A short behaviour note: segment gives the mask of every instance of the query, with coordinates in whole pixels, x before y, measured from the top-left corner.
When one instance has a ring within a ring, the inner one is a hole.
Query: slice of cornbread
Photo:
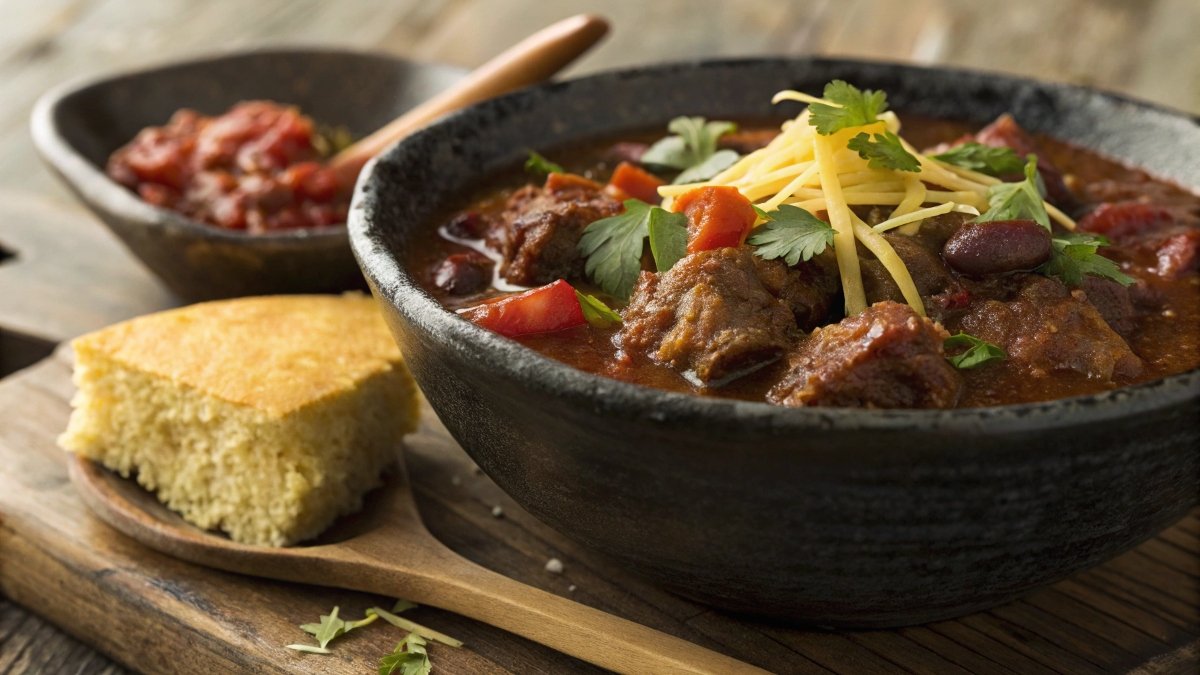
[[[199,527],[224,530],[235,541],[282,546],[314,537],[339,516],[360,508],[363,494],[380,483],[380,474],[394,459],[402,436],[416,427],[418,391],[372,298],[356,294],[344,296],[277,296],[211,302],[140,317],[74,340],[76,397],[68,428],[58,441],[64,448],[95,460],[154,491],[162,502]]]

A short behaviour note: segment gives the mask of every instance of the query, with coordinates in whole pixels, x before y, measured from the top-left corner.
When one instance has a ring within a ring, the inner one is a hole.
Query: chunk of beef
[[[705,385],[718,386],[728,379],[777,359],[791,343],[796,327],[791,310],[768,290],[758,276],[752,254],[747,247],[716,249],[689,254],[664,273],[643,272],[633,292],[618,338],[621,348],[628,352],[647,354],[652,360],[666,365]]]
[[[1135,331],[1140,308],[1135,304],[1135,297],[1128,288],[1110,279],[1087,275],[1083,279],[1082,289],[1088,302],[1094,307],[1109,326],[1122,337],[1127,338]]]
[[[432,272],[433,283],[451,295],[463,296],[481,292],[491,284],[493,262],[481,254],[473,252],[451,254],[441,261]]]
[[[526,186],[512,195],[488,236],[489,245],[501,252],[504,257],[501,273],[509,282],[526,286],[540,286],[560,278],[572,279],[582,276],[584,261],[577,249],[583,230],[594,221],[617,214],[621,211],[621,204],[605,194],[601,186],[582,177],[551,174],[544,187]]]
[[[1092,379],[1113,382],[1136,377],[1144,366],[1122,337],[1113,330],[1082,289],[1072,291],[1057,280],[1037,275],[1025,275],[1011,282],[1017,285],[1013,298],[984,300],[971,305],[960,320],[962,330],[1005,349],[1011,363],[1026,370],[1031,376],[1041,377],[1055,371],[1074,371]]]
[[[790,354],[787,374],[768,394],[768,401],[787,406],[833,406],[883,408],[946,408],[956,405],[962,384],[961,376],[944,357],[943,341],[949,335],[940,325],[915,313],[909,306],[892,302],[882,302],[870,306],[861,313],[815,331]]]
[[[916,237],[893,233],[887,233],[883,235],[904,263],[909,272],[918,291],[923,298],[941,294],[955,289],[959,286],[939,253],[939,249],[933,249],[926,245],[926,241]],[[885,267],[863,248],[860,252],[860,264],[867,301],[873,303],[888,300],[901,303],[906,302],[899,287]]]
[[[791,311],[798,326],[807,331],[825,323],[832,307],[840,294],[840,280],[835,256],[831,248],[827,248],[823,253],[808,261],[803,261],[791,268],[781,259],[767,260],[753,256],[757,274],[769,292],[784,302]]]
[[[1029,154],[1036,154],[1038,158],[1038,169],[1046,188],[1047,200],[1066,211],[1071,212],[1078,208],[1078,200],[1065,183],[1061,172],[1040,149],[1037,142],[1027,131],[1020,127],[1010,114],[1005,113],[975,134],[975,140],[981,144],[994,147],[1007,147],[1023,158]],[[1014,176],[1017,180],[1022,176]]]

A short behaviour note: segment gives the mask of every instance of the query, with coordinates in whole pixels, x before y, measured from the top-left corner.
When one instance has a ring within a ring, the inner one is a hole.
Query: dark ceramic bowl
[[[385,55],[313,49],[242,52],[201,59],[59,87],[42,96],[32,116],[32,135],[42,156],[72,191],[110,227],[123,243],[179,297],[192,300],[275,293],[333,292],[362,286],[362,277],[349,249],[345,226],[254,235],[217,228],[148,204],[104,174],[107,157],[148,125],[164,125],[175,111],[186,106],[207,114],[220,114],[239,101],[262,98],[297,105],[321,124],[345,127],[357,136],[365,135],[456,81],[464,71],[450,66],[416,63]]]
[[[469,108],[409,138],[374,160],[357,186],[349,224],[352,246],[422,389],[452,434],[492,478],[530,512],[561,532],[684,595],[725,608],[826,625],[885,627],[937,620],[992,606],[1123,552],[1177,519],[1196,503],[1200,474],[1200,371],[1099,395],[1030,405],[939,411],[797,409],[668,393],[576,371],[455,316],[422,291],[405,263],[409,248],[438,211],[489,174],[518,161],[528,147],[544,148],[597,135],[657,126],[680,114],[757,119],[771,114],[770,96],[784,87],[816,92],[832,77],[887,91],[897,110],[983,123],[1008,110],[1032,128],[1150,169],[1194,190],[1200,190],[1200,130],[1195,119],[1103,93],[988,74],[884,64],[805,59],[710,62],[627,70],[529,90]]]

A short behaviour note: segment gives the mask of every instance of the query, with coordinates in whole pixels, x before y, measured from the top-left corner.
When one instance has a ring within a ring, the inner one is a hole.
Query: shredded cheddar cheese
[[[733,186],[758,207],[769,212],[790,204],[814,213],[824,210],[834,231],[834,246],[847,314],[853,315],[866,308],[866,297],[856,249],[859,242],[881,262],[913,309],[924,316],[924,306],[909,271],[882,233],[893,230],[905,235],[915,235],[925,219],[953,212],[980,214],[988,209],[988,188],[1001,182],[998,178],[924,156],[901,137],[900,146],[919,161],[918,172],[880,169],[847,146],[859,134],[899,134],[902,124],[893,111],[881,112],[871,123],[844,128],[822,136],[810,122],[809,108],[782,125],[780,133],[768,145],[745,156],[707,182],[659,187],[664,209],[673,210],[674,199],[700,186]],[[857,206],[893,207],[887,219],[872,227],[861,220],[851,208]],[[786,90],[773,96],[773,103],[789,101],[838,107],[837,103],[801,92]],[[1044,204],[1048,215],[1062,226],[1074,230],[1075,222],[1049,203]]]

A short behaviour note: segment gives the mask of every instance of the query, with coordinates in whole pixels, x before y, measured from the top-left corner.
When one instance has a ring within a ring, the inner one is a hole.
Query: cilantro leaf
[[[328,649],[311,645],[303,644],[290,644],[285,646],[287,648],[306,653],[321,654],[326,655],[334,653]]]
[[[989,187],[987,195],[989,207],[984,213],[975,218],[975,222],[983,222],[1020,219],[1033,219],[1048,230],[1052,227],[1043,202],[1044,188],[1037,170],[1037,157],[1031,154],[1027,156],[1025,167],[1025,179],[1019,182],[1001,183]]]
[[[814,103],[809,106],[810,123],[822,135],[830,135],[842,129],[869,124],[877,121],[877,115],[887,110],[886,94],[881,91],[867,90],[863,91],[841,80],[833,80],[824,87],[823,98],[838,105],[834,106],[821,103]]]
[[[705,181],[712,178],[737,162],[740,157],[733,149],[721,149],[712,154],[705,160],[682,171],[674,180],[672,184],[685,184]]]
[[[603,328],[622,323],[622,317],[610,308],[602,301],[592,295],[582,293],[577,290],[575,292],[585,319],[594,326]]]
[[[622,213],[593,222],[586,227],[578,245],[578,250],[586,258],[585,271],[589,278],[609,294],[620,299],[628,298],[641,270],[641,260],[648,231],[648,224],[654,210],[664,210],[637,199],[631,199],[624,202],[625,209]]]
[[[804,209],[790,205],[781,205],[776,211],[766,212],[756,208],[756,212],[768,221],[755,230],[747,242],[757,247],[756,254],[765,259],[783,258],[789,266],[794,266],[802,260],[806,261],[823,252],[827,246],[832,246],[834,241],[834,230],[829,224],[819,219]]]
[[[994,176],[1001,176],[1022,171],[1023,163],[1020,157],[1010,148],[988,146],[972,141],[955,147],[945,152],[933,156],[933,158],[945,163],[955,165],[970,170]]]
[[[677,117],[669,122],[668,129],[675,134],[661,139],[649,147],[639,159],[643,165],[655,166],[683,171],[674,182],[678,184],[707,180],[729,166],[739,158],[733,150],[716,150],[719,137],[736,129],[736,124],[726,121],[707,121],[702,117]]]
[[[530,150],[527,159],[524,164],[525,171],[537,176],[545,176],[551,173],[564,173],[565,171],[563,167],[549,160],[537,152]]]
[[[648,234],[651,251],[654,259],[657,271],[664,272],[668,270],[680,259],[686,255],[687,239],[687,217],[681,213],[672,213],[660,208],[652,211],[648,223]]]
[[[1092,275],[1113,280],[1125,286],[1131,285],[1135,280],[1122,272],[1118,263],[1097,253],[1100,247],[1108,245],[1108,241],[1105,237],[1081,232],[1069,232],[1054,235],[1052,239],[1053,253],[1051,259],[1038,270],[1043,274],[1056,277],[1069,286],[1080,286],[1085,275]]]
[[[338,617],[339,607],[335,606],[329,614],[321,615],[320,624],[310,624],[300,625],[301,629],[313,635],[321,648],[326,648],[329,642],[343,634],[345,630],[345,621]]]
[[[419,635],[415,633],[409,633],[404,639],[399,642],[393,652],[381,658],[378,668],[378,675],[429,675],[433,669],[427,652],[426,641]]]
[[[1004,360],[1008,355],[999,347],[974,336],[961,332],[944,339],[943,348],[947,350],[957,347],[969,347],[964,351],[955,355],[945,357],[957,369],[971,369],[994,360]]]
[[[899,171],[920,172],[920,164],[918,159],[904,149],[900,141],[899,137],[888,131],[871,136],[866,133],[860,133],[849,141],[848,148],[855,151],[864,159],[869,160],[868,167],[875,169],[890,169]]]

